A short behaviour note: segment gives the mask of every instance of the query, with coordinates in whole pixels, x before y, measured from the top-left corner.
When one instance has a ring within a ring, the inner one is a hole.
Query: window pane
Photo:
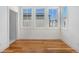
[[[40,9],[36,9],[36,19],[38,20],[42,20],[40,19],[44,20],[44,8],[38,8]]]
[[[55,18],[57,17],[57,10],[55,9],[49,9],[49,13],[50,17]]]
[[[32,9],[30,8],[28,9],[23,9],[23,14],[31,14],[32,13]]]
[[[23,26],[30,27],[32,26],[32,8],[27,8],[23,9]]]
[[[49,9],[49,27],[56,27],[57,26],[57,22],[58,10],[56,9],[51,9],[53,8]]]
[[[62,17],[61,15],[62,19],[61,21],[63,22],[61,22],[63,27],[65,27],[67,22],[67,15],[68,11],[67,6],[64,6],[62,9]]]
[[[62,13],[63,17],[66,17],[67,15],[67,7],[65,7],[67,6],[63,7]]]
[[[31,20],[32,13],[32,9],[30,8],[26,9],[23,9],[23,20]]]

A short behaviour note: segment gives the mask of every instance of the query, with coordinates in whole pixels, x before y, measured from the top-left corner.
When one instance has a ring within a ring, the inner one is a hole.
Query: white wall
[[[9,9],[14,10],[12,11],[18,12],[18,7],[12,7],[14,6],[10,7],[4,6],[0,6],[0,52],[4,51],[4,49],[8,48],[10,43],[10,37],[9,39],[10,35],[10,31],[9,33],[10,30],[9,27],[10,29],[9,24],[10,26],[9,19]],[[17,24],[18,24],[18,23],[17,22]]]
[[[18,6],[8,6],[9,10],[11,10],[17,13],[17,20],[14,18],[14,20],[12,19],[11,22],[14,22],[14,23],[10,24],[10,26],[13,26],[13,27],[10,27],[11,30],[10,30],[11,32],[10,32],[10,35],[11,37],[10,38],[11,38],[11,40],[13,40],[13,41],[11,41],[11,43],[14,42],[17,39],[17,33],[18,33],[18,20],[19,20],[18,13],[19,10],[18,10]],[[16,27],[14,25],[16,24]],[[13,34],[11,35],[11,33]],[[15,30],[17,30],[15,31]],[[10,15],[9,16],[10,16]],[[14,17],[14,16],[13,16]],[[14,27],[14,28],[13,28]]]
[[[56,28],[54,29],[54,28],[49,28],[49,24],[48,23],[46,23],[46,27],[41,27],[40,29],[39,27],[35,27],[35,25],[30,28],[28,28],[23,26],[23,23],[22,22],[23,22],[23,19],[22,19],[22,12],[24,12],[22,11],[23,8],[29,8],[29,7],[22,7],[20,8],[19,12],[21,12],[21,13],[19,13],[19,17],[21,18],[19,19],[19,24],[18,24],[18,39],[59,39],[60,38],[60,22],[58,23],[59,25],[58,28]],[[60,10],[59,7],[44,7],[44,8],[58,8],[58,13],[60,13]],[[46,16],[46,22],[48,22],[48,16]],[[39,7],[30,7],[30,8],[39,8]],[[58,21],[60,21],[60,16],[59,16]],[[33,21],[37,20],[33,16],[34,20]],[[33,22],[35,24],[35,22]],[[46,12],[46,13],[48,13]],[[41,7],[40,8],[41,8]],[[43,8],[43,7],[42,7]],[[34,13],[35,14],[35,13]]]
[[[16,12],[18,12],[18,6],[9,6],[8,8]]]
[[[62,29],[62,37],[63,41],[67,43],[67,44],[78,52],[79,52],[79,7],[73,6],[72,7],[68,7],[68,18],[69,24],[68,22],[68,27],[65,28],[67,29]]]
[[[16,29],[17,28],[16,25],[17,25],[16,22],[18,19],[17,15],[18,16],[17,12],[14,11],[10,9],[9,12],[9,42],[13,42],[16,41],[17,32]]]
[[[1,52],[6,48],[9,46],[9,25],[8,20],[9,22],[8,17],[8,8],[3,6],[0,6],[0,52]]]

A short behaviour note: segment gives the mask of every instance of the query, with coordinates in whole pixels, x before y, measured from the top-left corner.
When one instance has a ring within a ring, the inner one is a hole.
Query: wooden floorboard
[[[4,53],[72,53],[76,52],[62,41],[60,40],[17,40],[17,41],[11,44],[10,47],[5,50]]]

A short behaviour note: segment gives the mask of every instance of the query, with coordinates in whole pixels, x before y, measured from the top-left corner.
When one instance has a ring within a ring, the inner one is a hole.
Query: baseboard
[[[16,39],[19,40],[39,40],[37,41],[44,40],[62,40],[60,39]]]
[[[45,37],[28,37],[24,38],[26,37],[22,37],[20,38],[16,38],[17,40],[21,39],[26,40],[26,39],[33,40],[48,40],[48,39],[52,40],[55,39],[53,40],[57,39],[61,39],[61,37],[47,37],[49,38]]]
[[[6,46],[3,46],[0,48],[0,52],[2,52],[2,54],[4,50],[8,48],[10,44],[11,44],[16,41],[14,40],[10,42],[9,45]]]
[[[70,43],[64,39],[61,40],[64,42],[70,47],[74,50],[75,50],[76,53],[79,53],[79,51]]]
[[[11,44],[17,40],[13,40],[9,43]]]
[[[7,46],[1,47],[0,52],[3,53],[3,51],[9,47],[9,45]]]

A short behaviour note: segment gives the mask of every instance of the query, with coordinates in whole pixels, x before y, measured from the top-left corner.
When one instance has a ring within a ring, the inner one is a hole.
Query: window
[[[31,20],[32,14],[32,9],[30,8],[26,9],[23,9],[23,20]]]
[[[32,22],[32,8],[26,8],[24,9],[23,10],[23,26],[30,27],[33,25]]]
[[[44,8],[40,8],[36,9],[36,19],[39,20],[44,20]]]
[[[66,6],[62,8],[62,17],[61,15],[62,19],[62,23],[61,21],[63,27],[65,27],[67,22],[67,13],[68,11]]]
[[[45,9],[43,8],[36,8],[36,16],[35,14],[36,20],[36,27],[45,27]]]
[[[58,14],[57,9],[51,9],[53,8],[49,9],[49,16],[48,14],[49,18],[49,27],[57,27],[57,21],[58,23],[57,18]]]

